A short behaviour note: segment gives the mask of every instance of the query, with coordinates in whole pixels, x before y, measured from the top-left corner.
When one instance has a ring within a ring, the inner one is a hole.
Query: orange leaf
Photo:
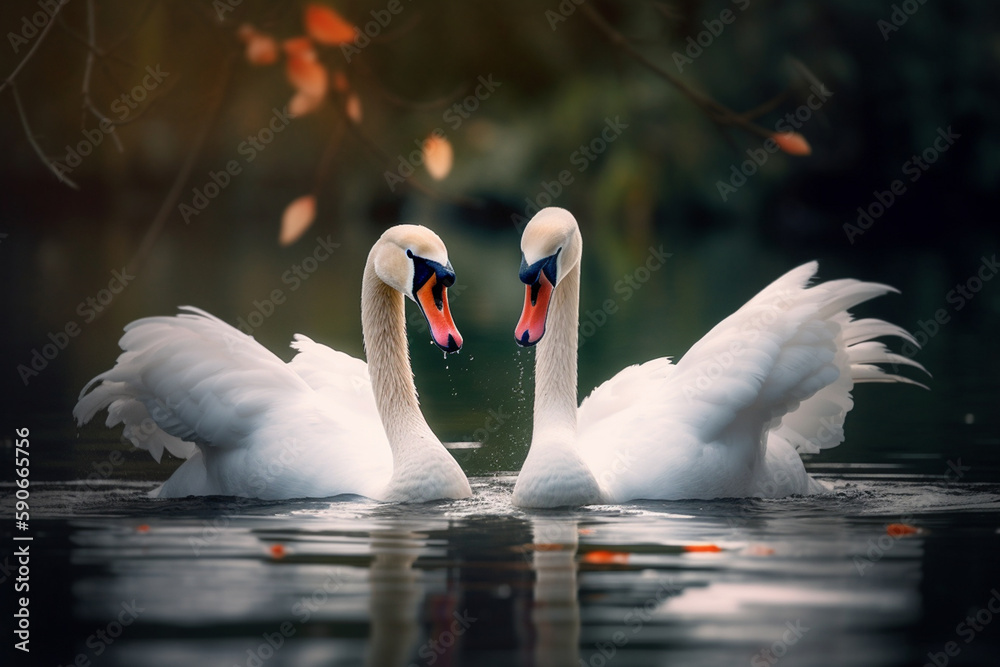
[[[136,526],[135,531],[141,533],[145,533],[149,532],[150,528],[151,527],[147,524],[140,524]]]
[[[284,557],[287,553],[286,548],[281,543],[272,544],[269,550],[272,557],[276,559],[280,559]]]
[[[363,113],[360,99],[356,93],[351,93],[346,97],[345,108],[345,114],[356,124],[360,124],[363,117]]]
[[[811,154],[811,147],[805,138],[798,133],[789,131],[772,134],[772,138],[777,144],[781,150],[791,155],[800,156],[806,156]]]
[[[432,133],[423,143],[424,162],[429,174],[436,180],[443,180],[451,170],[453,162],[453,150],[449,141],[444,137]]]
[[[290,116],[294,118],[298,118],[309,114],[319,108],[323,98],[309,95],[303,92],[297,92],[290,101],[288,107]]]
[[[248,23],[243,23],[237,30],[238,37],[242,42],[246,43],[256,35],[258,34],[254,26]]]
[[[277,61],[278,55],[278,49],[276,41],[269,35],[261,33],[257,33],[247,40],[246,51],[245,56],[250,64],[260,66],[273,64]]]
[[[300,92],[314,98],[321,98],[326,96],[328,80],[326,69],[317,61],[310,59],[308,55],[289,55],[286,68],[286,74],[289,81],[294,88]]]
[[[305,18],[306,30],[313,39],[320,43],[328,45],[339,45],[352,42],[355,37],[355,28],[335,11],[327,6],[316,4],[311,4],[306,7]]]
[[[349,90],[349,82],[343,70],[338,70],[333,73],[333,87],[337,92],[344,93]]]
[[[629,559],[630,554],[626,552],[620,552],[601,550],[588,552],[582,556],[582,562],[592,564],[627,564]]]
[[[748,546],[741,552],[745,555],[758,556],[769,556],[775,554],[775,549],[762,545],[757,545],[753,544]]]
[[[704,545],[692,545],[684,546],[683,549],[685,552],[698,553],[718,553],[723,550],[718,546],[713,544],[706,544]]]
[[[887,534],[893,537],[901,537],[919,533],[919,528],[908,524],[896,523],[892,523],[887,526],[886,530]]]
[[[287,206],[283,214],[279,239],[280,245],[287,246],[295,242],[312,224],[315,218],[316,208],[316,200],[314,195],[306,195],[296,199]]]
[[[290,38],[283,41],[282,45],[285,52],[290,58],[297,57],[313,61],[317,58],[315,50],[312,43],[308,37],[300,36],[301,37]]]

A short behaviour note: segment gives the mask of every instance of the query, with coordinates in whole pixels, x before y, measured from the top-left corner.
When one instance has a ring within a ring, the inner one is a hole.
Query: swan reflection
[[[533,607],[531,617],[535,633],[534,664],[540,667],[575,666],[579,664],[580,608],[577,593],[577,568],[578,528],[576,519],[537,517],[532,519],[533,542],[531,553],[533,570],[535,574]]]

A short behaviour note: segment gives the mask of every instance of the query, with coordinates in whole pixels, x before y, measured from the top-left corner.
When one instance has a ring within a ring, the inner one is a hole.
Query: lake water
[[[87,483],[39,482],[32,487],[32,655],[17,654],[18,664],[127,666],[442,665],[848,665],[1000,665],[1000,486],[956,475],[924,474],[901,464],[816,464],[810,468],[835,488],[829,496],[775,500],[656,502],[527,513],[510,507],[513,475],[474,478],[472,499],[412,506],[380,504],[362,499],[267,502],[220,498],[159,501],[145,498],[154,483],[107,480]],[[14,489],[7,483],[0,489],[6,507]]]

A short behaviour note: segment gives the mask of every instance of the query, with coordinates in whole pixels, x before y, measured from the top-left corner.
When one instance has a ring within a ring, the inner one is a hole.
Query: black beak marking
[[[538,294],[540,290],[541,285],[540,281],[536,281],[530,285],[531,291],[531,302],[532,306],[536,305]]]
[[[432,289],[435,305],[439,311],[443,311],[443,290],[455,284],[456,277],[450,262],[445,265],[414,255],[411,250],[407,250],[407,255],[413,260],[414,272],[412,291],[414,295],[434,274],[438,278]]]
[[[532,305],[534,305],[537,294],[537,288],[540,278],[540,274],[544,273],[554,287],[557,281],[557,261],[562,249],[561,247],[556,253],[540,260],[528,266],[523,252],[519,274],[519,279],[525,284],[535,287],[532,294]]]

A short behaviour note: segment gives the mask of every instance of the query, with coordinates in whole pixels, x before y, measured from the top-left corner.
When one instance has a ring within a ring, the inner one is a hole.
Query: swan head
[[[428,324],[433,342],[445,352],[456,352],[461,348],[463,340],[451,316],[446,289],[455,283],[455,273],[449,261],[446,247],[438,235],[425,227],[417,225],[397,225],[387,230],[373,248],[372,257],[375,273],[385,284],[410,298],[418,305]]]
[[[548,207],[538,212],[527,224],[522,234],[521,244],[522,256],[519,278],[526,286],[524,307],[519,321],[515,329],[515,339],[520,346],[531,346],[539,342],[544,334],[552,294],[559,284],[578,264],[582,255],[582,239],[577,222],[567,210],[556,207]]]

